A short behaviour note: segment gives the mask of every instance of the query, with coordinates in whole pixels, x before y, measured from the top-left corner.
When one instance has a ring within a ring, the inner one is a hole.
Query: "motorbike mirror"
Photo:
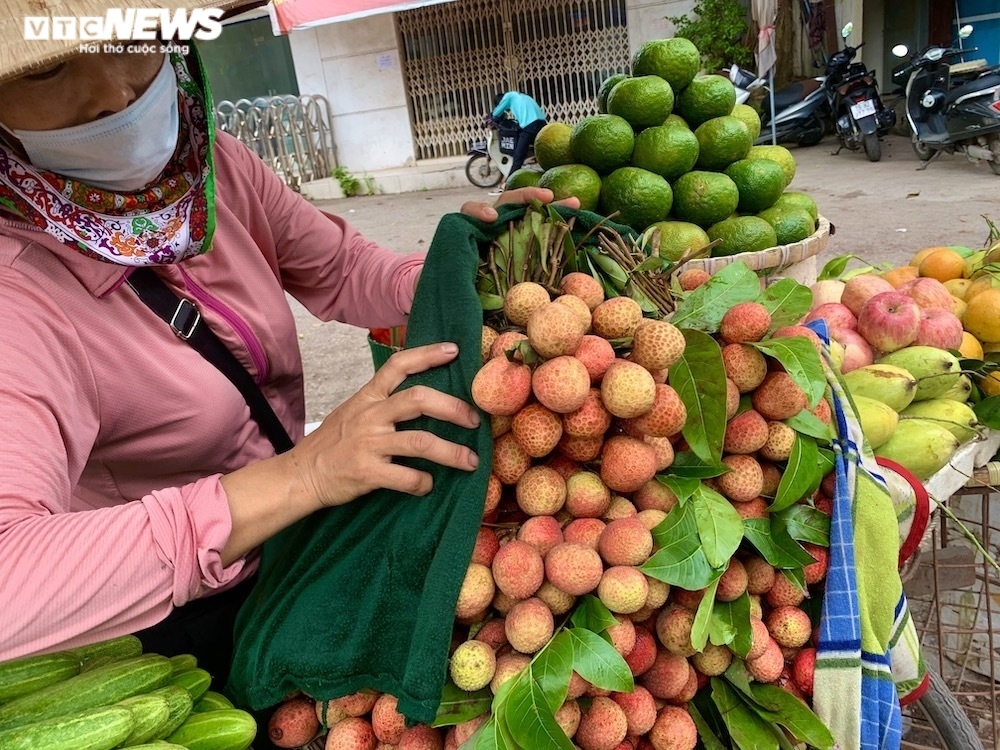
[[[959,37],[962,39],[967,39],[972,34],[973,30],[973,26],[968,24],[961,27],[959,31]]]
[[[893,55],[900,58],[905,57],[908,53],[908,47],[904,44],[899,44],[894,46],[891,51]]]
[[[843,28],[841,34],[842,38],[846,39],[852,34],[853,30],[853,22],[848,22]]]

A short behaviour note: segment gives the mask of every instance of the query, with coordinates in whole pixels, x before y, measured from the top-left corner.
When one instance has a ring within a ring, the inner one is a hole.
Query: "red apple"
[[[862,308],[858,317],[858,333],[862,335],[875,350],[888,353],[910,345],[916,338],[920,326],[921,311],[914,299],[898,291],[890,291],[875,295]]]
[[[831,336],[834,340],[842,345],[844,349],[843,360],[841,364],[841,372],[845,373],[872,364],[874,360],[874,351],[864,337],[856,331],[851,329],[838,329],[831,332]]]
[[[865,303],[878,294],[895,290],[891,283],[873,274],[860,274],[847,281],[840,301],[857,317]]]
[[[922,277],[905,283],[899,287],[898,291],[912,297],[921,308],[938,308],[949,312],[953,312],[953,299],[948,289],[938,280],[926,277]]]
[[[914,344],[936,347],[942,349],[958,349],[962,342],[963,336],[963,327],[960,319],[951,312],[933,307],[922,310],[920,326]]]
[[[844,329],[855,330],[857,326],[857,318],[844,304],[837,302],[831,302],[816,307],[804,318],[803,323],[807,323],[821,318],[825,319],[831,332],[838,329]]]
[[[834,302],[841,302],[841,298],[845,287],[845,283],[835,279],[829,279],[815,282],[810,288],[813,297],[813,301],[811,309],[814,310],[821,305]]]

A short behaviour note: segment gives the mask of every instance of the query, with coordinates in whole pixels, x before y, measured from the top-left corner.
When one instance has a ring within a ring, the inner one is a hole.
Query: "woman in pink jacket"
[[[425,496],[431,489],[430,475],[392,463],[393,456],[423,456],[445,466],[471,471],[478,459],[470,450],[424,433],[395,430],[396,423],[424,414],[471,428],[479,422],[474,408],[459,399],[420,387],[393,394],[406,375],[444,364],[457,354],[447,342],[398,353],[373,379],[304,438],[303,374],[294,321],[284,294],[290,293],[318,317],[370,328],[405,323],[423,256],[394,254],[367,241],[340,218],[322,213],[291,191],[242,144],[212,127],[211,106],[197,58],[158,53],[78,54],[75,42],[34,43],[21,39],[21,18],[0,26],[0,146],[0,660],[78,645],[140,630],[148,650],[192,651],[223,673],[232,617],[256,568],[255,551],[264,540],[319,508],[347,503],[379,487]],[[234,383],[185,340],[201,326],[213,332],[251,377],[295,446],[280,455]],[[137,279],[167,288],[176,307],[165,320],[139,297]],[[469,203],[462,210],[487,222],[497,216],[491,206]],[[552,198],[547,190],[506,195],[508,199]]]

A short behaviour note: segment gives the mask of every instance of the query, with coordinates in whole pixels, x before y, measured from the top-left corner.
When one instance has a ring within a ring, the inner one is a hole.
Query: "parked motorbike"
[[[469,157],[465,167],[466,176],[472,184],[482,188],[493,188],[509,177],[513,163],[513,155],[519,129],[517,123],[511,119],[497,120],[488,116],[485,121],[486,129],[486,140],[474,142],[468,152]],[[522,166],[527,166],[534,163],[534,150],[532,145]]]
[[[928,166],[931,160],[942,152],[963,153],[971,162],[986,161],[995,174],[1000,174],[1000,73],[993,68],[958,86],[952,86],[950,71],[952,59],[972,51],[933,45],[912,56],[908,62],[894,69],[894,75],[908,78],[906,88],[906,111],[913,133],[911,141],[916,155]],[[905,57],[908,51],[905,45],[897,45],[892,52],[898,57]],[[967,38],[972,32],[971,25],[960,29],[960,38]]]
[[[885,107],[879,94],[875,71],[869,71],[863,62],[853,62],[858,52],[864,45],[864,41],[855,48],[845,43],[853,31],[853,24],[848,22],[840,33],[845,42],[844,48],[830,57],[826,69],[827,75],[825,89],[840,147],[856,151],[862,147],[869,161],[876,162],[882,157],[879,139],[889,133],[895,123],[895,112]]]
[[[825,76],[795,82],[774,92],[774,118],[772,114],[770,96],[763,98],[761,118],[761,132],[756,144],[772,143],[772,118],[777,143],[795,143],[801,146],[817,145],[826,133],[828,114],[824,85]],[[734,64],[726,73],[737,90],[737,103],[745,103],[754,90],[765,87],[766,80],[756,77],[753,73]]]

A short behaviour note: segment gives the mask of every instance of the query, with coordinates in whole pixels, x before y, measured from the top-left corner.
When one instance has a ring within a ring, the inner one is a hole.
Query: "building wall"
[[[675,26],[668,21],[667,17],[678,17],[690,13],[697,0],[628,0],[626,5],[629,31],[629,44],[634,53],[645,41],[673,37]]]

